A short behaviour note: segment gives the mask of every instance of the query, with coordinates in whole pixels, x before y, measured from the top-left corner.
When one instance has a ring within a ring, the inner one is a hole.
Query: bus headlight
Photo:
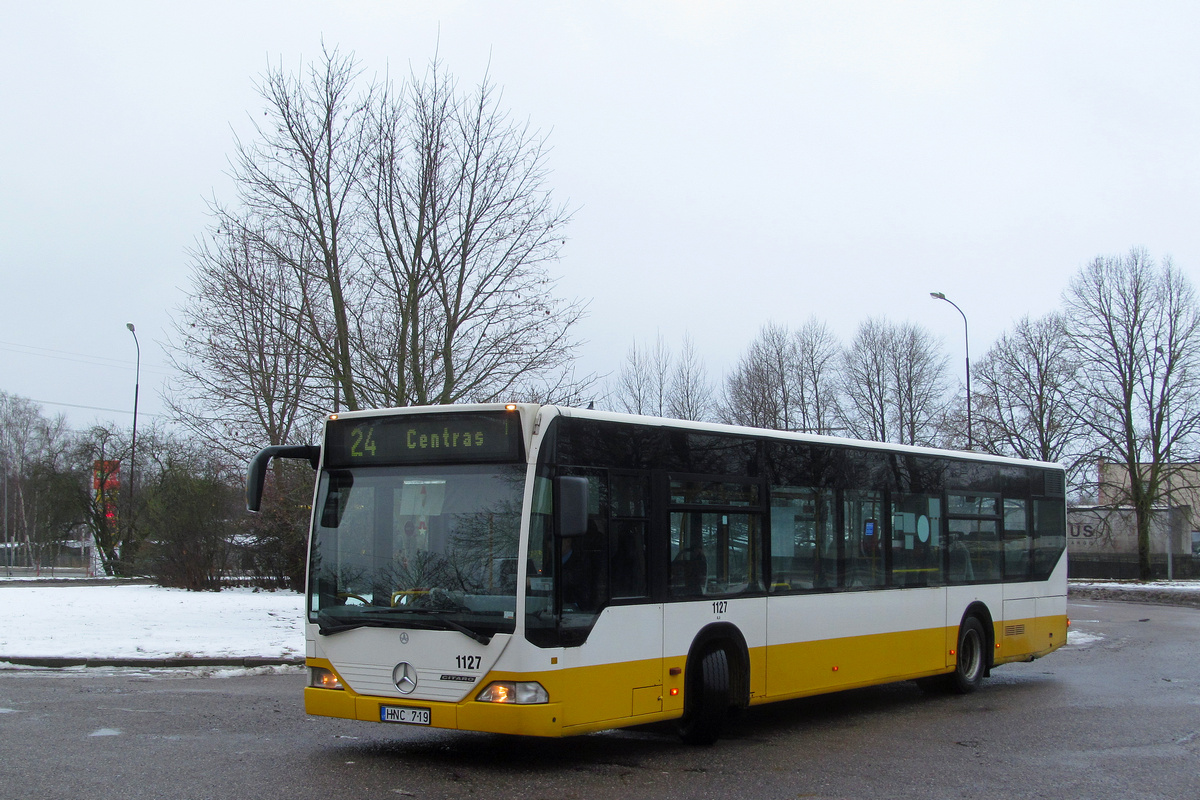
[[[490,684],[477,696],[477,701],[484,702],[518,704],[540,704],[549,702],[548,694],[540,683],[534,682],[497,681]]]
[[[330,670],[319,667],[310,667],[310,687],[329,689],[344,689],[344,687],[336,675]]]

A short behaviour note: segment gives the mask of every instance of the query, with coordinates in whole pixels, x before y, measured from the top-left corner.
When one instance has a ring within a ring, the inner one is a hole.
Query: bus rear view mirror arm
[[[247,510],[256,512],[260,510],[266,470],[272,458],[284,458],[307,459],[314,469],[318,467],[320,456],[320,447],[315,445],[277,445],[263,448],[250,462],[247,473],[246,502]]]
[[[556,479],[556,529],[559,537],[571,537],[583,535],[587,532],[589,487],[588,479],[584,477],[561,476]]]

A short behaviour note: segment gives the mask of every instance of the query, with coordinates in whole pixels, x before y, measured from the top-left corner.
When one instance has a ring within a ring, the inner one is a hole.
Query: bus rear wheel
[[[950,687],[953,692],[960,694],[973,692],[980,687],[986,668],[986,639],[983,627],[977,617],[972,616],[964,620],[959,632],[957,652],[957,662],[955,670],[950,677]]]
[[[690,671],[687,689],[685,713],[679,727],[680,736],[685,743],[698,745],[712,745],[719,737],[723,723],[731,705],[730,696],[731,683],[728,657],[724,649],[714,649],[707,652],[701,657],[698,664]]]

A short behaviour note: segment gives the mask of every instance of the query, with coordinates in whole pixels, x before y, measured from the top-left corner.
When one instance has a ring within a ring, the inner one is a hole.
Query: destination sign
[[[327,425],[325,464],[333,467],[369,465],[424,463],[454,463],[516,461],[522,456],[519,415],[514,411],[452,413],[331,420]]]

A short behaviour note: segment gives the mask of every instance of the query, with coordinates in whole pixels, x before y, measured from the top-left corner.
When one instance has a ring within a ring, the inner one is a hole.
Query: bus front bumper
[[[561,703],[545,703],[525,705],[479,702],[470,698],[458,703],[399,700],[356,694],[349,690],[305,687],[305,712],[310,715],[378,722],[383,722],[385,707],[396,709],[429,710],[429,724],[398,722],[393,724],[403,727],[427,727],[549,737],[563,736]],[[409,713],[402,716],[421,719],[422,715]]]

